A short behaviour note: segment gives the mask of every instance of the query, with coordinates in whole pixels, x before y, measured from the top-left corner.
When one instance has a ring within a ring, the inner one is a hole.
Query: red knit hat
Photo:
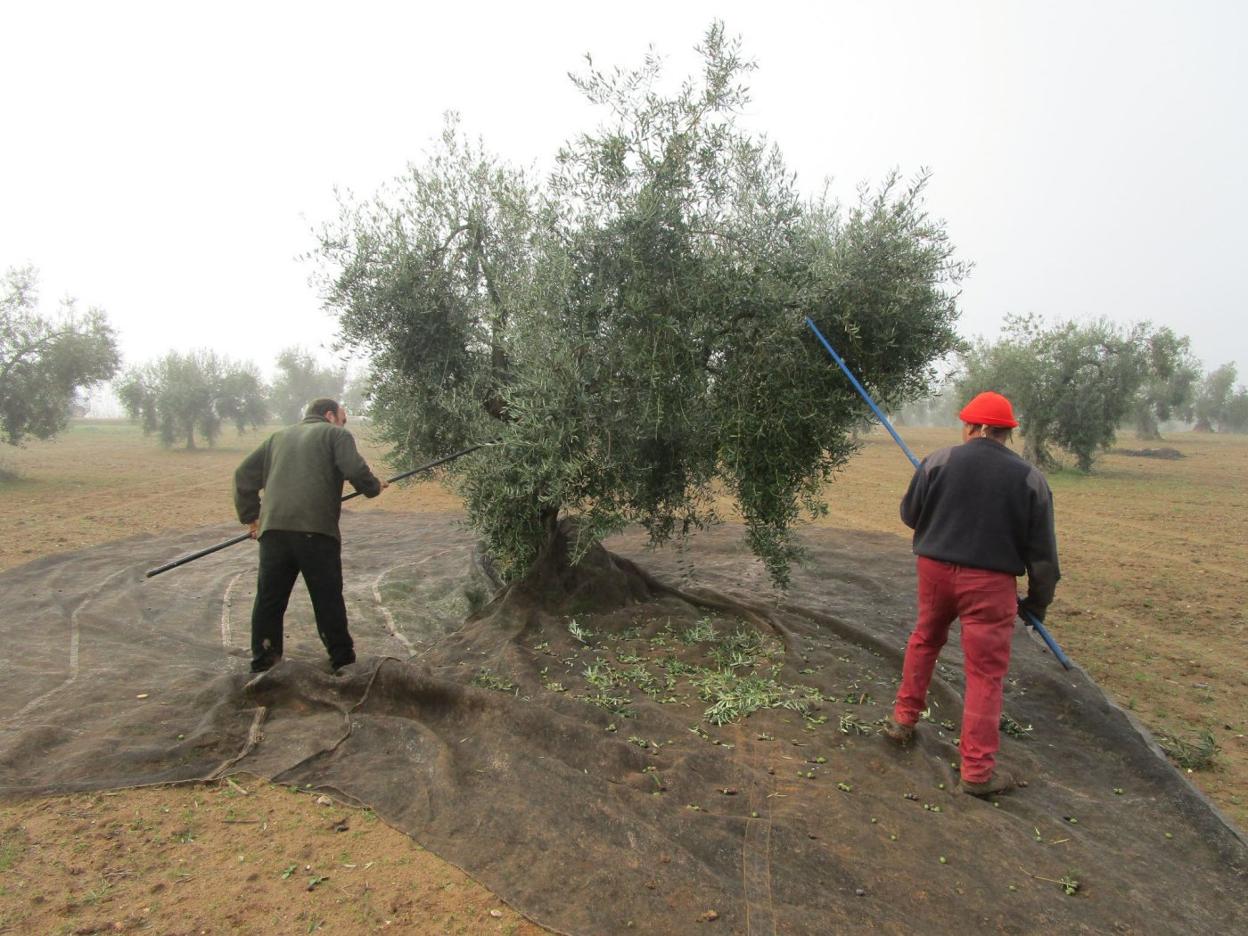
[[[1003,395],[990,391],[977,394],[961,411],[958,416],[965,424],[1013,428],[1018,426],[1010,401]]]

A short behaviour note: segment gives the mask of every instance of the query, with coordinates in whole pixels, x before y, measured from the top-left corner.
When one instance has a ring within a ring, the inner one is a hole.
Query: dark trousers
[[[256,599],[253,607],[251,627],[252,672],[269,669],[281,658],[283,645],[283,618],[296,578],[302,573],[313,607],[319,636],[336,668],[355,661],[342,591],[341,544],[336,538],[320,534],[278,530],[268,530],[259,539],[259,565]]]

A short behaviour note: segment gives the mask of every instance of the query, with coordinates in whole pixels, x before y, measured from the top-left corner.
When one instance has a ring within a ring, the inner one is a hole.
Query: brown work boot
[[[915,725],[902,723],[891,717],[886,722],[882,730],[884,735],[894,742],[900,745],[906,745],[912,742],[915,734]]]
[[[1009,792],[1022,784],[1011,774],[1002,770],[998,770],[986,780],[981,782],[972,782],[962,779],[959,784],[960,788],[964,793],[980,797],[984,797]]]

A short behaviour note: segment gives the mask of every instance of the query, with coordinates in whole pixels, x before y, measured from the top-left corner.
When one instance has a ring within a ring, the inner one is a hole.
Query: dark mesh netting
[[[233,527],[136,540],[40,561],[3,574],[6,691],[0,699],[0,788],[8,795],[122,787],[250,773],[362,803],[547,927],[574,933],[685,933],[705,924],[722,933],[937,932],[1248,932],[1248,849],[1242,836],[1165,760],[1151,740],[1080,671],[1068,673],[1019,630],[1006,695],[1002,759],[1030,785],[993,803],[956,792],[961,665],[955,637],[946,650],[916,745],[899,751],[879,735],[877,723],[889,710],[913,610],[914,562],[903,539],[819,530],[808,533],[809,562],[778,596],[732,526],[698,537],[686,551],[645,552],[639,535],[622,537],[590,555],[576,577],[545,576],[500,595],[454,517],[372,512],[344,518],[346,597],[360,661],[340,676],[330,674],[301,583],[287,613],[286,660],[261,678],[247,673],[248,619],[255,575],[254,546],[245,543],[145,582],[144,569],[235,532]]]

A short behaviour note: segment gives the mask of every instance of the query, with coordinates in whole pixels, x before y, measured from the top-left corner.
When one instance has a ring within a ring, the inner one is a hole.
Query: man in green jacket
[[[283,617],[296,578],[302,573],[313,606],[318,632],[335,670],[356,661],[343,596],[339,520],[344,479],[366,497],[377,497],[389,483],[378,479],[358,452],[353,436],[345,429],[346,411],[333,399],[314,400],[301,422],[273,434],[237,468],[235,475],[235,504],[239,521],[250,526],[251,536],[259,540],[258,583],[251,624],[252,672],[263,672],[281,660],[283,644]]]

